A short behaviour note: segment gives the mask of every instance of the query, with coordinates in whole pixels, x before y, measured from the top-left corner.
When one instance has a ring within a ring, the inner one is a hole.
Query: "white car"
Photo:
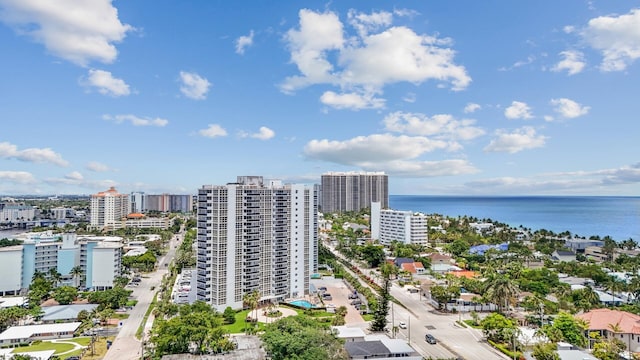
[[[402,322],[399,322],[398,326],[400,327],[398,328],[405,329],[407,328],[407,324],[406,323],[401,321]]]

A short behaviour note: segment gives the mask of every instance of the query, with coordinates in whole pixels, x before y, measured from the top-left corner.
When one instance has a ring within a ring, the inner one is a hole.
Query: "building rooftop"
[[[14,326],[9,328],[0,334],[0,341],[16,339],[27,339],[35,334],[50,333],[73,332],[80,326],[81,322],[72,322],[70,323],[47,324],[20,326]]]
[[[622,333],[633,334],[640,334],[640,316],[628,312],[608,309],[595,309],[585,313],[577,315],[575,316],[589,322],[589,330],[610,330],[610,325],[618,325],[622,331]]]
[[[331,327],[337,331],[337,337],[340,338],[364,338],[366,334],[365,333],[361,328],[355,327],[337,326]]]
[[[42,321],[51,321],[62,320],[77,319],[79,313],[84,310],[84,311],[90,312],[99,306],[96,304],[71,304],[69,305],[61,305],[45,307],[42,308],[44,314],[42,317]]]

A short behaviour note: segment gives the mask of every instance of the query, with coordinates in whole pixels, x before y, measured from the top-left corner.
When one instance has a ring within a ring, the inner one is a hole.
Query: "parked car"
[[[359,298],[357,294],[353,293],[351,293],[350,295],[349,293],[348,299],[357,299]]]
[[[400,323],[399,321],[398,327],[402,329],[406,329],[407,328],[407,324],[405,322],[401,321]]]
[[[353,305],[360,305],[362,303],[360,299],[356,299],[356,300],[351,301],[350,304]]]
[[[436,340],[434,336],[430,334],[426,334],[425,337],[425,341],[429,343],[430,344],[436,344],[437,341]]]
[[[324,286],[322,286],[318,288],[318,291],[327,291],[327,288]]]

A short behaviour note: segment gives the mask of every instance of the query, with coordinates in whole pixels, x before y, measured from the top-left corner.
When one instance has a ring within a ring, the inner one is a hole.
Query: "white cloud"
[[[451,159],[453,160],[431,161],[409,161],[399,160],[382,163],[376,162],[359,164],[364,170],[377,171],[382,169],[390,175],[400,177],[435,177],[471,174],[477,173],[479,170],[466,160],[462,159]]]
[[[606,188],[626,184],[640,183],[640,163],[624,166],[617,168],[588,171],[573,171],[554,173],[538,174],[531,177],[504,177],[484,179],[465,183],[463,192],[484,194],[491,193],[517,193],[522,194],[543,193],[552,193],[559,190],[563,193],[572,192],[580,193],[584,189],[591,191],[595,188],[601,193],[606,191]]]
[[[567,34],[573,33],[575,31],[575,27],[570,25],[568,25],[563,27],[563,31]]]
[[[437,139],[448,140],[470,140],[482,135],[486,132],[480,128],[474,126],[475,120],[469,119],[457,120],[452,116],[448,114],[437,114],[430,117],[424,114],[418,113],[393,112],[386,116],[383,120],[386,130],[411,135],[428,136],[432,136]]]
[[[114,44],[123,40],[128,32],[135,29],[129,25],[121,23],[118,17],[118,11],[112,4],[112,0],[99,0],[87,1],[65,0],[48,1],[34,0],[4,0],[2,4],[3,10],[0,16],[1,20],[15,29],[18,34],[24,34],[41,43],[54,55],[85,67],[90,61],[95,60],[105,63],[112,63],[117,58],[117,50]]]
[[[496,138],[492,140],[484,149],[485,152],[501,152],[516,153],[528,149],[538,148],[544,146],[547,137],[536,134],[535,128],[529,127],[523,127],[510,133],[504,130],[496,130]]]
[[[601,52],[603,57],[600,67],[601,71],[621,71],[640,57],[640,14],[640,9],[632,9],[629,13],[617,16],[613,15],[609,16],[602,16],[589,20],[587,27],[581,33],[582,36],[591,47]]]
[[[102,163],[94,161],[91,161],[85,165],[85,168],[91,171],[96,172],[103,172],[112,171],[112,169],[108,166]]]
[[[348,20],[351,26],[353,26],[361,37],[365,36],[369,33],[391,25],[393,20],[393,14],[385,11],[377,12],[373,12],[370,14],[360,13],[353,9],[348,11]]]
[[[180,71],[180,79],[181,83],[180,90],[186,97],[196,100],[201,100],[205,99],[211,85],[211,83],[206,79],[195,73]]]
[[[508,119],[529,119],[533,117],[532,112],[531,114],[531,109],[526,103],[517,101],[513,101],[511,105],[505,109],[504,114]]]
[[[550,69],[553,71],[560,72],[566,70],[569,75],[573,75],[581,72],[584,68],[586,64],[584,60],[584,56],[582,52],[574,50],[568,50],[559,53],[564,58]]]
[[[251,134],[244,132],[240,132],[240,137],[249,137],[258,139],[263,140],[268,140],[274,137],[275,136],[275,132],[269,128],[264,126],[260,127],[259,132]]]
[[[65,175],[65,178],[74,181],[80,181],[84,180],[84,176],[79,172],[78,171],[74,171],[70,173]]]
[[[285,40],[291,53],[291,60],[298,68],[302,76],[295,76],[287,78],[280,88],[285,92],[291,92],[314,83],[334,83],[334,77],[330,74],[334,67],[327,59],[327,51],[340,49],[343,45],[343,26],[335,13],[317,13],[307,9],[300,9],[299,14],[299,30],[291,29],[285,34]]]
[[[526,60],[520,60],[515,62],[515,63],[508,67],[502,67],[497,70],[502,71],[509,71],[532,63],[536,60],[535,56],[531,55],[529,56],[528,56]]]
[[[31,173],[23,171],[0,171],[0,180],[10,182],[21,184],[27,184],[36,182],[35,178]]]
[[[411,92],[412,93],[407,93],[403,98],[402,100],[409,103],[414,103],[416,100],[416,94]]]
[[[482,108],[481,107],[479,104],[473,103],[468,103],[464,108],[464,113],[472,113]]]
[[[227,131],[219,125],[217,124],[209,124],[207,128],[199,130],[198,133],[202,136],[211,138],[228,136],[227,135]]]
[[[375,98],[373,94],[368,94],[346,93],[338,94],[332,91],[325,91],[319,100],[326,105],[338,109],[349,109],[353,110],[370,109],[375,109],[384,108],[385,104],[385,100],[380,98]]]
[[[160,118],[142,118],[135,115],[129,114],[114,115],[104,114],[103,119],[108,121],[112,121],[118,124],[128,121],[134,126],[150,126],[163,127],[168,124],[168,120]]]
[[[30,148],[19,150],[16,145],[6,142],[0,142],[0,158],[13,159],[26,162],[43,163],[49,163],[65,167],[69,165],[67,161],[63,159],[61,155],[48,148]]]
[[[114,78],[110,72],[102,70],[91,69],[86,80],[82,81],[83,85],[97,88],[98,92],[104,95],[108,95],[116,97],[121,96],[126,96],[130,94],[129,86],[122,79]]]
[[[590,109],[590,106],[584,106],[572,100],[565,98],[559,98],[557,99],[552,99],[549,103],[555,107],[554,110],[564,118],[575,118],[587,114]]]
[[[452,41],[434,36],[419,35],[407,27],[391,27],[391,14],[382,12],[369,14],[350,12],[349,19],[351,25],[355,26],[358,35],[345,39],[343,24],[334,12],[317,13],[304,8],[299,14],[300,18],[299,29],[290,29],[284,38],[291,53],[291,62],[297,66],[300,74],[286,78],[281,87],[282,92],[290,93],[304,87],[316,84],[330,84],[357,93],[380,93],[385,85],[400,82],[409,82],[417,85],[428,80],[436,80],[443,84],[448,82],[453,90],[462,90],[470,84],[471,80],[463,66],[456,65],[453,61],[455,53],[449,46]],[[337,59],[334,64],[330,59]]]
[[[250,35],[244,36],[240,36],[236,41],[236,53],[241,55],[244,54],[246,48],[251,46],[253,43],[254,32],[252,29],[249,34]]]
[[[392,175],[406,177],[420,177],[453,175],[474,173],[478,170],[465,160],[424,161],[417,158],[423,154],[440,149],[446,149],[451,145],[445,141],[434,140],[424,137],[396,136],[389,134],[376,134],[356,137],[345,141],[315,140],[310,141],[304,148],[304,153],[306,157],[338,164],[359,167],[365,170],[383,170]]]
[[[429,139],[425,137],[397,136],[389,134],[375,134],[367,136],[360,136],[344,141],[333,141],[325,139],[321,140],[312,140],[304,147],[304,152],[307,157],[346,165],[359,165],[359,164],[379,161],[384,162],[405,159],[413,159],[425,153],[440,149],[446,149],[449,145],[446,141]]]

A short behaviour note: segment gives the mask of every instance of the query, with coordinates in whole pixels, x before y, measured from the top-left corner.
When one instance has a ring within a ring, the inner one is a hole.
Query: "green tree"
[[[501,313],[508,309],[509,303],[516,297],[519,292],[517,285],[512,279],[504,275],[496,273],[493,278],[487,281],[486,286],[485,297],[498,306]]]
[[[593,356],[600,360],[616,360],[620,359],[620,353],[626,349],[625,345],[620,339],[614,338],[610,338],[606,339],[601,339],[595,343],[594,342],[592,353]]]
[[[53,293],[53,297],[59,304],[64,305],[70,304],[77,298],[78,292],[76,288],[71,286],[61,286],[54,289]]]
[[[28,297],[30,305],[39,305],[43,301],[49,298],[52,287],[52,283],[42,275],[36,277],[36,274],[34,274],[34,278],[31,283],[29,287]]]
[[[439,311],[446,309],[446,304],[460,296],[460,287],[452,285],[444,286],[439,285],[435,285],[430,288],[430,292],[431,296],[438,304]]]
[[[558,329],[562,334],[563,340],[572,344],[583,347],[587,345],[587,340],[584,334],[588,326],[584,321],[576,318],[570,314],[565,312],[560,312],[554,320],[552,327]]]
[[[221,326],[222,319],[207,303],[199,302],[181,307],[178,315],[167,320],[159,319],[157,325],[153,328],[150,341],[153,345],[154,358],[159,358],[167,354],[179,354],[192,352],[199,355],[206,353],[218,353],[231,350],[234,346]]]
[[[71,269],[69,274],[72,275],[74,282],[75,287],[77,288],[81,286],[82,281],[82,276],[84,275],[84,271],[82,270],[81,266],[75,266]]]
[[[555,343],[539,343],[535,344],[532,352],[532,356],[537,360],[559,360],[561,359],[559,355],[556,351],[557,347]]]
[[[108,289],[103,291],[89,292],[87,298],[90,302],[99,304],[99,309],[101,310],[106,308],[117,309],[124,306],[127,302],[128,298],[132,291],[118,287],[114,287],[116,288]]]
[[[224,310],[223,315],[223,316],[225,324],[231,324],[235,323],[235,311],[229,306]]]
[[[320,327],[316,321],[305,316],[298,316],[294,317],[286,317],[266,326],[265,333],[261,336],[265,349],[273,359],[286,360],[300,360],[304,359],[323,360],[337,360],[348,359],[348,356],[340,340],[335,338],[333,334]]]
[[[384,251],[382,246],[371,244],[366,244],[361,250],[362,258],[368,263],[371,268],[375,268],[381,265],[385,260],[385,256]]]
[[[383,284],[376,309],[375,310],[373,320],[370,325],[370,330],[375,332],[384,331],[386,327],[389,308],[388,302],[391,298],[390,294],[391,276],[397,272],[397,268],[393,265],[389,264],[383,264],[380,268]]]
[[[489,340],[500,343],[508,343],[510,339],[508,332],[516,330],[516,325],[513,320],[507,318],[501,314],[497,313],[492,313],[484,318],[480,323],[484,336]]]

